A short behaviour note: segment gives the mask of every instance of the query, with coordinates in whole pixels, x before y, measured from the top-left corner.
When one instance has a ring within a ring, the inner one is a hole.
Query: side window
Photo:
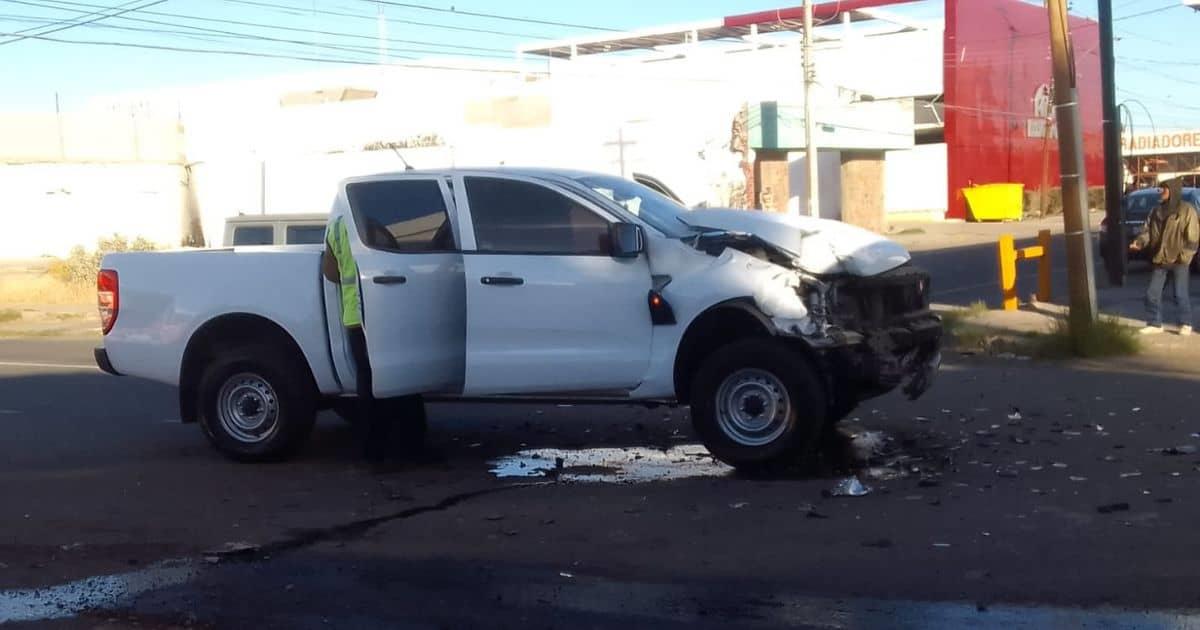
[[[467,177],[465,183],[478,250],[485,252],[498,252],[579,255],[610,255],[609,222],[585,206],[553,190],[538,184],[497,178]]]
[[[272,245],[274,240],[274,228],[271,226],[247,226],[245,227],[235,227],[233,237],[233,246],[239,246]]]
[[[314,225],[310,226],[287,226],[286,231],[286,244],[291,245],[297,245],[320,244],[324,242],[326,227],[322,225]]]
[[[407,253],[457,251],[442,191],[436,180],[395,180],[351,184],[347,188],[347,196],[357,224],[360,237],[368,247],[387,251]]]

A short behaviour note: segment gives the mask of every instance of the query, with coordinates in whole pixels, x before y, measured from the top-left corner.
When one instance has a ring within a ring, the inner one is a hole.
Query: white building
[[[738,151],[732,130],[742,111],[763,102],[802,103],[799,38],[796,33],[721,32],[715,21],[595,39],[529,45],[509,64],[478,65],[457,60],[433,60],[422,64],[347,68],[101,98],[92,105],[90,116],[178,123],[178,160],[158,160],[164,171],[150,176],[135,158],[91,167],[86,177],[66,152],[37,166],[73,198],[70,210],[51,209],[46,179],[21,181],[28,164],[7,167],[9,190],[20,190],[37,217],[55,215],[82,228],[33,240],[0,235],[0,249],[7,257],[63,253],[74,244],[91,244],[87,233],[141,235],[166,243],[178,243],[181,218],[197,212],[209,245],[219,240],[225,218],[239,214],[326,211],[338,179],[355,174],[402,169],[405,161],[418,168],[504,164],[566,166],[621,173],[645,172],[665,182],[691,204],[738,205],[744,201],[746,153]],[[909,23],[876,11],[858,11],[850,21],[818,28],[815,52],[819,86],[815,107],[824,146],[866,141],[897,148],[887,155],[885,198],[889,212],[941,213],[945,207],[945,144],[938,144],[936,112],[929,103],[942,91],[942,23]],[[822,214],[839,217],[838,152],[822,152]],[[799,210],[805,197],[803,157],[792,158],[789,208]],[[83,181],[110,180],[111,184],[83,192]],[[623,53],[598,54],[602,46],[629,48]],[[131,178],[109,177],[114,169],[132,174]],[[929,133],[915,124],[929,117]]]

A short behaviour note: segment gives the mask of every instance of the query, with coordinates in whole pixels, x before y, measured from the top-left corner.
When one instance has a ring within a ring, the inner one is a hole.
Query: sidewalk
[[[937,222],[911,222],[897,221],[889,222],[885,236],[896,241],[915,252],[987,244],[994,245],[1002,234],[1011,234],[1018,240],[1035,238],[1040,230],[1049,229],[1055,236],[1063,233],[1063,217],[1059,215],[1042,218],[1027,219],[1019,222],[987,222],[981,223],[949,220]],[[1091,212],[1089,216],[1092,232],[1096,233],[1104,216],[1104,212]]]

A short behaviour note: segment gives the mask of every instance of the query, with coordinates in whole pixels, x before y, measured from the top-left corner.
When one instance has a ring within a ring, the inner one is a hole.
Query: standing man
[[[350,237],[344,216],[336,216],[327,228],[324,253],[322,259],[322,269],[324,278],[339,285],[341,321],[354,365],[356,384],[356,424],[366,425],[365,454],[369,459],[380,460],[386,455],[388,444],[388,426],[385,418],[380,417],[373,391],[372,374],[363,324],[363,314],[358,267],[353,257]]]
[[[1145,248],[1153,265],[1153,270],[1146,296],[1146,302],[1149,318],[1146,326],[1139,331],[1143,334],[1157,334],[1163,332],[1162,295],[1168,273],[1173,281],[1180,335],[1192,335],[1192,318],[1188,283],[1191,263],[1200,244],[1200,219],[1195,208],[1182,198],[1182,184],[1177,178],[1160,187],[1161,203],[1148,217],[1145,230],[1129,247],[1136,252]]]

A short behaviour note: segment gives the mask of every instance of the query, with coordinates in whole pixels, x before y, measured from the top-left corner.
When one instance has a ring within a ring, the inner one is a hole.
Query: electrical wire
[[[602,31],[617,32],[621,30],[613,28],[535,19],[487,13],[458,10],[454,7],[446,8],[421,4],[397,2],[389,0],[361,0],[361,1],[390,6],[466,16],[525,23]]]
[[[378,46],[342,45],[271,37],[257,34],[223,30],[153,20],[134,18],[120,18],[137,22],[189,29],[189,31],[127,27],[111,27],[122,30],[158,34],[183,35],[193,35],[192,31],[245,41],[254,41],[285,44],[343,52],[376,54]],[[502,59],[509,59],[508,55],[502,56],[476,53],[458,52],[450,53],[443,51],[402,48],[389,48],[391,52],[434,55],[439,54],[467,57]],[[2,0],[22,4],[33,4],[19,0]],[[412,57],[402,57],[400,58],[415,59]]]
[[[380,66],[413,69],[421,69],[518,75],[523,73],[518,69],[479,68],[421,63],[381,64],[376,61],[349,59],[342,58],[263,53],[244,50],[210,49],[189,48],[174,46],[115,41],[77,40],[31,35],[29,39],[72,45],[99,46],[155,50],[186,53],[223,55],[261,58],[282,59],[347,65]],[[524,74],[545,75],[544,71],[524,71]],[[14,33],[0,32],[0,36],[10,36]]]
[[[132,0],[113,7],[109,7],[98,5],[94,7],[102,10],[82,15],[75,16],[67,19],[58,20],[54,20],[53,23],[58,24],[64,24],[104,12],[105,11],[128,7],[129,5],[136,4],[143,0]],[[32,31],[38,30],[45,27],[33,27],[17,31],[19,33],[26,33]]]
[[[1161,6],[1157,8],[1153,8],[1149,11],[1143,11],[1140,13],[1131,13],[1126,16],[1122,16],[1119,18],[1112,18],[1112,22],[1120,22],[1124,19],[1137,18],[1144,16],[1149,16],[1153,13],[1162,13],[1162,12],[1181,5],[1176,2],[1176,4],[1172,5]]]
[[[127,8],[117,11],[116,13],[100,15],[89,20],[72,22],[59,27],[39,32],[35,35],[27,34],[9,34],[15,38],[0,42],[1,46],[66,30],[122,15],[122,14],[140,10],[164,3],[167,0],[153,0],[141,6]],[[112,9],[120,8],[120,6],[126,6],[131,3],[126,3]]]
[[[139,14],[205,22],[293,32],[372,41],[378,41],[378,36],[322,30],[246,21],[198,16],[167,12],[143,10]],[[435,47],[476,51],[511,53],[508,49],[452,44],[420,40],[398,39],[389,38],[389,42]],[[19,0],[0,0],[0,1],[62,11],[75,10],[60,6],[51,6],[44,3],[49,2],[55,5],[68,5],[74,7],[95,8],[99,5],[67,0],[44,0],[40,3],[27,2]],[[116,19],[132,21],[146,21],[141,19],[124,16]]]
[[[271,8],[294,16],[300,12],[345,17],[375,21],[379,16],[369,16],[363,14],[312,8],[311,10],[292,6],[254,0],[223,0],[224,2],[264,8]],[[385,21],[393,23],[421,26],[425,27],[486,34],[527,39],[554,39],[550,36],[508,32],[493,30],[407,20],[385,16]]]

